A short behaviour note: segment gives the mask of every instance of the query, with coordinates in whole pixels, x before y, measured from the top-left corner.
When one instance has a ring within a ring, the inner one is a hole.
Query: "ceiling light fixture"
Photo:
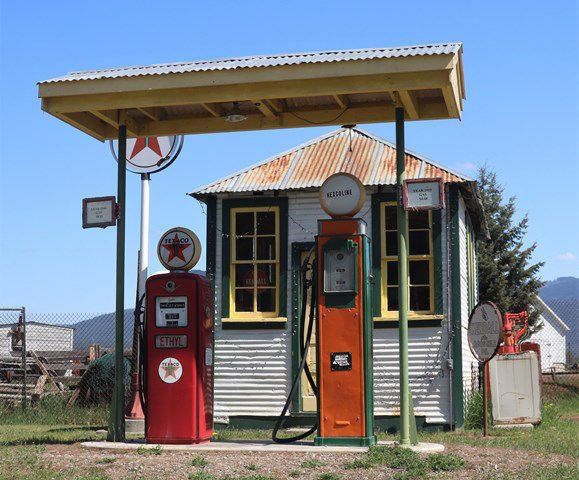
[[[243,113],[239,107],[239,102],[233,102],[233,106],[232,110],[223,118],[228,122],[233,123],[238,123],[247,120],[248,116]]]

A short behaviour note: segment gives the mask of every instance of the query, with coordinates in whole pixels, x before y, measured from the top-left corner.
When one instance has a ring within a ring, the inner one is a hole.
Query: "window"
[[[266,207],[236,208],[231,208],[231,234],[230,307],[230,317],[240,319],[249,318],[253,319],[277,317],[279,310],[278,300],[280,255],[279,232],[279,207],[271,206]]]
[[[408,211],[408,264],[409,286],[409,314],[432,314],[434,310],[434,291],[432,225],[432,211]],[[396,318],[398,310],[398,266],[397,207],[395,202],[381,203],[380,213],[381,217],[381,267],[382,289],[382,317]]]

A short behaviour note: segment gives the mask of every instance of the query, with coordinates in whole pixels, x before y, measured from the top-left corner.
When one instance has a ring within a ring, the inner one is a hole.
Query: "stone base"
[[[144,435],[145,425],[145,419],[139,419],[125,418],[125,434],[140,434]]]
[[[530,423],[521,423],[519,424],[505,424],[493,425],[493,428],[498,429],[513,429],[528,430],[532,430],[534,429],[534,425]]]

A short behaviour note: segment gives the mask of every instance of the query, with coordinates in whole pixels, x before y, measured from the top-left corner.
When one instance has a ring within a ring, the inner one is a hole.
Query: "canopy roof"
[[[42,100],[42,109],[101,141],[117,137],[119,123],[124,122],[130,137],[181,134],[189,134],[394,121],[394,106],[404,106],[408,120],[460,118],[465,95],[462,64],[462,45],[458,43],[436,45],[245,57],[219,60],[120,68],[73,73],[39,83],[39,95]],[[237,123],[227,122],[224,117],[234,108],[234,102],[238,102],[238,108],[248,119]]]

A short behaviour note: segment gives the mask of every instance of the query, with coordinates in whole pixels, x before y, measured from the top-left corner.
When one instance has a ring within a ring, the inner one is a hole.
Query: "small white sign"
[[[159,375],[162,381],[166,383],[171,384],[176,382],[182,377],[183,369],[181,363],[175,358],[171,357],[167,357],[160,362],[158,370]]]
[[[83,199],[82,204],[83,205],[82,212],[83,228],[101,227],[112,226],[116,225],[116,206],[115,197],[103,197],[87,198]]]
[[[444,207],[444,188],[441,179],[437,178],[431,179],[422,179],[408,180],[404,181],[403,196],[404,208],[408,210],[425,210],[440,209]]]
[[[320,188],[319,197],[320,204],[325,212],[332,217],[352,217],[361,210],[365,200],[365,188],[356,176],[346,173],[336,173],[325,180]]]
[[[210,347],[206,347],[205,350],[205,365],[207,366],[211,366],[213,363],[213,355],[212,348]]]

